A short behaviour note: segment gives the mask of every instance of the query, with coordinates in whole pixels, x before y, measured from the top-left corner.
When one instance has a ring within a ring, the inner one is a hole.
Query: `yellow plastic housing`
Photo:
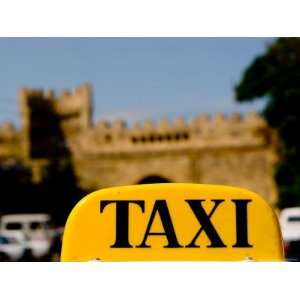
[[[88,261],[92,260],[109,261],[241,261],[245,260],[264,261],[283,261],[283,251],[281,234],[276,215],[269,204],[258,195],[248,190],[236,187],[212,185],[166,183],[168,184],[153,184],[116,187],[99,190],[84,197],[73,209],[67,221],[64,233],[61,257],[61,261]]]

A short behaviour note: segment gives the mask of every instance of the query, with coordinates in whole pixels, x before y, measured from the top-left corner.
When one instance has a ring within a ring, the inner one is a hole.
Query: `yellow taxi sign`
[[[67,221],[64,233],[61,257],[61,261],[88,261],[92,260],[109,261],[239,261],[243,260],[266,261],[283,261],[283,252],[281,234],[276,216],[271,207],[258,195],[250,191],[240,188],[226,186],[193,184],[168,184],[153,184],[108,188],[91,193],[80,201],[72,211]]]

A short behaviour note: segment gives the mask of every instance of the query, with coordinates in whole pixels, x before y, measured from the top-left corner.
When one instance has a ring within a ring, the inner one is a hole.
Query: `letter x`
[[[214,201],[214,206],[210,213],[208,215],[202,206],[202,202],[206,201],[204,200],[185,200],[189,205],[201,226],[195,236],[192,240],[186,247],[189,248],[194,248],[201,247],[195,244],[195,243],[198,238],[202,232],[204,230],[211,243],[212,244],[206,247],[213,248],[217,248],[226,247],[226,246],[221,239],[215,228],[211,222],[211,218],[217,208],[224,200],[212,200],[213,203]]]

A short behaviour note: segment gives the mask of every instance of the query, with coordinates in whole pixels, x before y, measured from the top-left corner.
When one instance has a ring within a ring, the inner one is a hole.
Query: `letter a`
[[[164,200],[157,200],[154,205],[149,221],[147,227],[142,243],[138,246],[136,247],[141,248],[148,248],[152,247],[148,245],[146,243],[148,236],[153,235],[163,235],[167,237],[168,243],[164,248],[178,248],[182,247],[178,242],[172,222],[171,218],[166,201]],[[160,217],[164,230],[164,232],[150,232],[156,213],[158,213]]]

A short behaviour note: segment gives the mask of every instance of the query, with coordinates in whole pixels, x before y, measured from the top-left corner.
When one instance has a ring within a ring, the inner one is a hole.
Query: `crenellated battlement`
[[[24,100],[29,99],[37,99],[34,101],[47,101],[52,102],[55,106],[55,102],[61,102],[78,99],[81,97],[85,97],[90,96],[91,90],[91,85],[88,83],[86,83],[82,85],[73,89],[74,90],[64,89],[57,93],[52,89],[44,90],[45,89],[29,88],[24,87],[20,89],[18,93],[18,97],[24,101]]]
[[[48,117],[51,115],[61,122],[70,124],[62,124],[63,130],[69,131],[68,130],[74,131],[76,126],[76,132],[90,128],[92,116],[92,102],[91,87],[88,83],[78,87],[73,90],[63,90],[57,94],[51,89],[46,91],[38,89],[33,89],[23,88],[19,90],[19,96],[21,119],[21,127],[27,129],[34,120],[32,118],[32,113],[39,114],[39,121],[41,120],[40,116],[45,115]]]
[[[22,122],[22,128],[32,128],[39,127],[43,121],[50,123],[49,113],[58,120],[64,137],[82,138],[81,134],[87,135],[83,138],[88,144],[95,145],[110,145],[122,143],[136,145],[159,143],[166,142],[179,143],[192,141],[199,143],[221,144],[228,143],[238,144],[247,143],[261,143],[267,138],[268,126],[264,120],[254,112],[248,113],[244,116],[238,113],[234,113],[228,116],[218,113],[212,116],[205,114],[201,114],[189,120],[179,117],[171,121],[166,117],[156,122],[150,119],[139,122],[130,127],[126,126],[126,121],[120,119],[110,122],[106,120],[98,120],[94,126],[92,126],[92,93],[90,84],[85,84],[72,90],[66,90],[56,93],[52,90],[45,91],[37,89],[29,89],[25,88],[21,89],[19,93]],[[37,118],[34,117],[34,112],[36,112]],[[45,118],[40,117],[45,113]]]
[[[266,122],[254,111],[246,113],[243,117],[243,115],[237,112],[232,113],[231,115],[227,116],[222,113],[217,113],[213,116],[209,116],[206,114],[200,115],[192,119],[190,123],[197,127],[198,126],[209,127],[224,126],[228,127],[237,126],[241,128],[244,126],[267,126]]]
[[[179,117],[172,121],[165,117],[157,122],[150,119],[135,123],[132,127],[127,127],[125,120],[118,120],[110,122],[100,119],[92,130],[91,144],[116,145],[121,143],[125,144],[142,145],[168,143],[176,144],[177,143],[192,143],[212,145],[235,145],[262,144],[268,141],[270,131],[268,125],[256,112],[251,112],[244,115],[238,113],[234,113],[228,116],[221,114],[217,114],[213,116],[209,116],[205,114],[201,114],[189,120]]]
[[[88,111],[91,115],[91,88],[90,84],[84,84],[72,90],[63,90],[57,93],[51,89],[47,90],[26,88],[22,88],[18,91],[18,95],[20,108],[21,117],[24,117],[24,122],[28,121],[28,113],[35,110],[39,110],[39,112],[50,111],[58,116],[62,117],[70,115],[77,113],[79,114],[83,112]]]
[[[130,130],[134,131],[138,130],[142,132],[157,131],[161,131],[165,132],[183,129],[190,130],[200,127],[206,128],[211,127],[215,127],[219,125],[233,127],[239,127],[241,128],[245,126],[263,127],[268,126],[264,120],[254,111],[245,114],[244,116],[239,113],[234,113],[226,117],[223,113],[218,113],[212,116],[205,114],[201,114],[187,121],[182,117],[178,117],[173,121],[172,121],[166,117],[156,122],[150,119],[145,119],[147,120],[136,122],[130,129],[126,125],[126,120],[118,119],[114,121],[109,121],[101,119],[96,122],[96,127],[100,129],[107,129]]]

